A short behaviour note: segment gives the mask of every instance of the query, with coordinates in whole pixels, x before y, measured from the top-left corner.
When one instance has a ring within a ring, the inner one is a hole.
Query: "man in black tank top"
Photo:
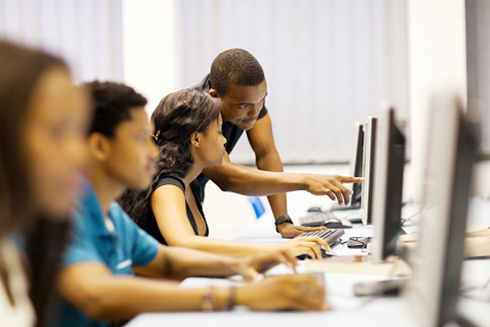
[[[349,191],[342,183],[363,182],[360,178],[345,177],[341,176],[283,173],[283,168],[279,154],[274,143],[271,120],[265,105],[265,99],[267,95],[267,84],[263,70],[259,62],[248,52],[242,49],[232,49],[223,52],[216,57],[212,64],[210,73],[197,85],[191,88],[208,93],[214,97],[220,99],[222,104],[223,134],[227,138],[226,153],[222,166],[205,169],[195,182],[199,184],[200,194],[199,202],[203,202],[205,185],[211,179],[223,190],[251,196],[258,196],[267,195],[276,220],[276,229],[284,237],[291,238],[304,232],[317,230],[322,228],[295,226],[287,213],[286,192],[297,190],[305,190],[316,195],[327,195],[333,200],[337,199],[340,205],[349,203]],[[232,151],[245,130],[249,141],[256,156],[257,169],[231,163],[228,156]]]

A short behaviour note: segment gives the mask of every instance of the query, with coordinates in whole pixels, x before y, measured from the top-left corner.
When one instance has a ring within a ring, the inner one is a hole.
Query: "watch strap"
[[[276,231],[279,233],[278,225],[279,227],[279,225],[287,222],[288,223],[294,224],[291,218],[288,214],[286,214],[281,216],[275,220]]]

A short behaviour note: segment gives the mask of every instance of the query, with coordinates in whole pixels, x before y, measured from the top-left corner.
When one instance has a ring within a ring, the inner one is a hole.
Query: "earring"
[[[153,135],[154,138],[156,142],[158,142],[158,138],[160,134],[160,130],[159,130],[154,134],[156,135]]]

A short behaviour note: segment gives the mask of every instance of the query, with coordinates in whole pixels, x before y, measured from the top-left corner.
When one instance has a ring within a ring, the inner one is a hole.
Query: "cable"
[[[339,312],[352,312],[357,311],[369,304],[373,302],[375,300],[382,297],[383,296],[378,295],[374,295],[368,296],[362,298],[345,295],[343,295],[327,294],[328,298],[340,298],[346,300],[352,301],[353,300],[359,301],[360,303],[355,305],[351,308],[347,308],[341,309],[335,308],[335,305],[331,305],[331,307],[332,311]]]
[[[460,289],[460,291],[464,292],[476,290],[483,290],[490,286],[490,279],[488,279],[483,285],[479,286],[473,286]]]
[[[474,286],[463,288],[460,289],[460,296],[469,299],[477,301],[486,302],[490,302],[490,294],[483,292],[479,292],[475,294],[468,294],[469,292],[476,291],[482,291],[486,289],[490,286],[490,279],[489,279],[482,285],[478,286]]]
[[[476,296],[472,295],[474,296],[467,294],[464,293],[460,294],[460,297],[476,301],[483,302],[490,302],[490,296],[489,298],[488,294],[486,298]]]
[[[423,211],[424,210],[422,210],[418,212],[409,216],[406,218],[401,218],[401,225],[403,226],[408,222],[412,222],[414,224],[418,224],[418,222],[413,222],[412,219],[420,215]]]
[[[332,246],[339,244],[340,245],[344,245],[348,242],[346,241],[348,240],[342,241],[342,238],[337,239],[334,243],[333,241]]]

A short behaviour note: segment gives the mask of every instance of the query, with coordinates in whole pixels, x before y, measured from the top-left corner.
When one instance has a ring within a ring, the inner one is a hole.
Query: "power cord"
[[[422,210],[418,212],[409,216],[406,218],[401,218],[401,225],[404,226],[405,226],[405,224],[410,222],[410,223],[418,225],[419,222],[413,221],[411,220],[414,218],[420,215],[424,211]]]
[[[490,286],[490,279],[489,279],[482,285],[463,288],[460,289],[461,294],[459,295],[462,297],[473,300],[477,301],[486,302],[490,302],[490,294],[485,293],[480,295],[484,295],[487,297],[482,297],[474,294],[469,294],[470,292],[477,291],[482,291],[486,289]]]

